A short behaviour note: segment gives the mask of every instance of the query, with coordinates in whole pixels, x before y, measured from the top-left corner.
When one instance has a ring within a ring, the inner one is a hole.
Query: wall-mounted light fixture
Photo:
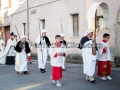
[[[36,12],[35,8],[34,10],[31,10],[31,14],[35,14]]]

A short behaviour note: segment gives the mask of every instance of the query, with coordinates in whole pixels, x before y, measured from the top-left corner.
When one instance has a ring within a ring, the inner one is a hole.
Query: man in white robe
[[[86,80],[90,80],[92,82],[90,83],[95,83],[96,82],[93,77],[93,76],[95,72],[96,59],[96,55],[93,55],[92,52],[92,48],[93,42],[96,40],[92,39],[93,35],[93,31],[91,30],[90,30],[86,31],[86,32],[83,38],[82,38],[80,43],[81,43],[82,46],[83,44],[82,51],[83,63],[84,73],[86,76]]]
[[[46,30],[44,29],[41,31],[41,35],[39,35],[39,37],[36,39],[36,41],[35,41],[37,45],[36,46],[37,46],[38,50],[37,50],[37,53],[38,55],[37,55],[38,56],[38,67],[40,69],[41,73],[45,73],[47,71],[45,70],[45,65],[46,65],[47,57],[48,57],[48,48],[47,47],[49,47],[51,44],[48,37],[46,36]],[[41,37],[40,37],[41,36]]]
[[[5,44],[0,35],[0,64],[5,64],[6,55],[8,54],[4,54],[4,46]]]
[[[17,35],[14,35],[14,39],[16,40],[17,43]]]
[[[25,74],[30,74],[27,69],[27,54],[31,52],[30,51],[29,45],[26,40],[26,36],[23,35],[21,38],[21,41],[18,42],[15,48],[16,52],[17,52],[16,56],[16,60],[15,65],[16,74],[18,74],[22,72]]]
[[[13,31],[10,35],[10,39],[8,39],[7,44],[6,48],[7,47],[10,46],[8,53],[7,52],[6,63],[8,65],[14,65],[15,63],[15,58],[16,52],[15,51],[16,41],[14,39],[14,35]]]
[[[2,39],[0,35],[0,53],[4,51],[4,47],[5,43]]]

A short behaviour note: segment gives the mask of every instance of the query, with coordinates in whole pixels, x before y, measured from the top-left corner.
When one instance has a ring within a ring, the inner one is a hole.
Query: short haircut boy
[[[105,38],[111,35],[107,33],[106,32],[103,36],[103,38]]]

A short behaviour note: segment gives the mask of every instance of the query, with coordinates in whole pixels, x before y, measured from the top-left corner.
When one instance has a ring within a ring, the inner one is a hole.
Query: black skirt
[[[9,65],[14,65],[15,63],[15,56],[7,56],[6,59],[6,64]]]

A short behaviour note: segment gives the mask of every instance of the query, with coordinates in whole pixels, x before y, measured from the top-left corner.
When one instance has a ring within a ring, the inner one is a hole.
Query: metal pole
[[[97,15],[97,11],[96,9],[95,17],[94,22],[95,20],[95,25],[94,38],[95,38],[94,47],[92,47],[92,55],[96,55],[96,27]]]
[[[27,37],[29,40],[29,0],[27,0]]]
[[[63,31],[62,22],[62,18],[61,21],[61,29],[63,35]]]
[[[20,40],[21,40],[18,30],[15,24],[15,28],[16,30]]]
[[[42,38],[41,34],[40,23],[40,19],[38,17],[39,23],[39,28],[40,38],[40,42],[41,40],[41,36]],[[43,52],[41,49],[42,58],[42,64],[44,64],[43,57]],[[42,41],[41,43],[41,48],[42,50]]]

